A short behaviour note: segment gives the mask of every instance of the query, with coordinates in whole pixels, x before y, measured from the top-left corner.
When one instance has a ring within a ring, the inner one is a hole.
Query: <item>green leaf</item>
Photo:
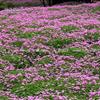
[[[58,54],[61,55],[69,56],[73,56],[77,58],[81,58],[85,56],[87,54],[86,51],[85,51],[80,48],[70,48],[66,49],[63,49],[58,51]]]
[[[63,30],[61,31],[66,32],[71,33],[71,32],[79,30],[80,29],[74,26],[64,26],[60,28]]]
[[[63,47],[66,43],[67,45],[70,44],[75,40],[70,39],[66,39],[56,38],[57,39],[53,39],[49,41],[48,41],[47,45],[52,46],[55,48],[60,48]]]

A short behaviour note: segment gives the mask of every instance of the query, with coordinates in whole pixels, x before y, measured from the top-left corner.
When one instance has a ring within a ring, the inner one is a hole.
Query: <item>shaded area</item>
[[[79,2],[92,3],[94,1],[92,0],[45,0],[47,1],[47,5],[51,6],[52,5],[58,4],[66,2]],[[44,6],[46,6],[45,1],[44,0],[40,0],[42,1]]]
[[[0,10],[3,10],[9,8],[22,7],[35,6],[42,6],[47,7],[45,6],[50,6],[62,3],[66,2],[70,2],[69,5],[76,4],[77,3],[81,3],[79,2],[83,3],[82,2],[88,3],[92,3],[92,0],[40,0],[37,2],[33,1],[35,0],[31,1],[27,1],[25,2],[19,1],[20,2],[15,1],[17,2],[11,1],[6,1],[2,0],[1,2],[0,0]]]

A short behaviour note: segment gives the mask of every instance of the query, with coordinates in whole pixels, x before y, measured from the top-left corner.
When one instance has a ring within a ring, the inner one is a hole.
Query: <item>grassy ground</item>
[[[100,2],[91,4],[69,5],[64,5],[62,6],[58,5],[50,7],[31,7],[21,8],[7,9],[0,12],[0,100],[100,100],[100,6]]]

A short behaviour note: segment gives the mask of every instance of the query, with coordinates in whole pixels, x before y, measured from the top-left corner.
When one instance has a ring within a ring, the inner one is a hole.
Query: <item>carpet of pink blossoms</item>
[[[41,7],[32,7],[8,9],[0,11],[0,100],[100,100],[100,2],[89,4],[83,4],[70,6],[70,5],[46,7],[47,8]]]

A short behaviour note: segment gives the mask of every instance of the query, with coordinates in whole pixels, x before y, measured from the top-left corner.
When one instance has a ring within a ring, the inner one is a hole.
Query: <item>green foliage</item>
[[[52,79],[48,80],[44,80],[38,81],[33,84],[27,84],[22,86],[22,85],[17,86],[12,88],[11,92],[17,95],[17,96],[26,97],[31,95],[35,95],[41,92],[42,91],[46,90],[47,89],[53,89],[54,91],[59,90],[60,91],[66,89],[66,87],[64,85],[63,80],[59,80]]]
[[[98,31],[99,27],[95,25],[87,25],[83,27],[89,30],[93,29],[97,29]]]
[[[87,84],[86,87],[85,92],[89,93],[91,90],[94,91],[98,91],[98,90],[100,87],[100,85],[98,84]]]
[[[76,82],[77,81],[73,78],[69,78],[68,81],[68,83],[75,84]]]
[[[0,59],[1,57],[1,56],[10,52],[9,50],[4,47],[0,46]]]
[[[30,39],[35,35],[37,35],[41,33],[42,32],[33,32],[31,33],[24,33],[16,34],[17,37],[22,38],[26,38]]]
[[[93,100],[100,100],[100,96],[96,95],[97,96],[93,96]]]
[[[27,66],[28,64],[29,66],[29,62],[25,59],[18,55],[5,55],[1,58],[8,61],[13,64],[16,68],[23,68]]]
[[[51,94],[49,97],[45,96],[44,99],[45,100],[54,100],[54,98]]]
[[[52,63],[54,61],[52,59],[46,56],[47,57],[45,57],[41,60],[36,63],[38,64],[43,64],[41,65]]]
[[[16,36],[20,38],[27,38],[31,39],[32,38],[34,34],[30,33],[24,33],[26,34],[21,33],[23,34],[17,34]]]
[[[100,27],[98,27],[94,29],[99,30],[100,30]]]
[[[87,40],[91,40],[92,38],[91,34],[92,35],[93,34],[89,33],[87,34],[83,37]]]
[[[46,71],[41,69],[38,71],[38,73],[39,75],[45,77],[46,75]]]
[[[0,64],[0,68],[4,67],[5,65],[4,64]]]
[[[48,10],[53,11],[59,11],[61,9],[57,8],[48,8]]]
[[[14,63],[18,63],[21,59],[21,57],[17,55],[7,55],[3,56],[4,61],[5,60],[9,60],[7,61]]]
[[[9,100],[7,96],[0,96],[0,100]]]
[[[100,39],[100,33],[96,33],[92,34],[93,33],[89,33],[87,34],[83,37],[87,40],[91,40],[98,41],[96,40]]]
[[[0,2],[0,9],[12,8],[16,6],[12,3],[10,2],[9,2]]]
[[[100,69],[95,69],[92,71],[93,75],[100,75]]]
[[[30,28],[38,28],[38,26],[32,25],[30,26],[28,27]]]
[[[0,90],[3,90],[4,88],[4,87],[3,83],[0,83]]]
[[[57,38],[49,41],[48,41],[47,45],[52,46],[55,48],[60,48],[64,46],[66,43],[67,45],[72,43],[74,41],[71,39],[65,39]]]
[[[81,90],[73,93],[73,94],[77,99],[78,100],[88,100],[86,99],[90,96],[88,95],[90,91],[98,91],[98,90],[100,87],[100,85],[98,84],[87,84],[85,90]],[[99,100],[97,99],[96,98],[98,98],[98,96],[94,96],[96,97],[92,97],[95,98],[95,99],[92,100]]]
[[[100,50],[100,45],[96,44],[94,44],[92,48],[96,50]]]
[[[0,1],[0,9],[4,10],[3,9],[18,7],[25,6],[39,6],[41,4],[35,4],[31,2],[24,2],[26,3],[22,2],[23,3],[19,2],[20,3],[16,2],[10,2],[4,1]]]
[[[25,73],[24,70],[13,70],[6,72],[10,74],[15,74],[15,75],[20,73],[23,74]]]
[[[53,96],[49,96],[49,100],[54,100]]]
[[[71,33],[71,32],[79,30],[80,29],[74,26],[64,26],[60,28],[63,30],[61,31],[66,32]]]
[[[7,18],[7,16],[2,16],[2,20],[8,19]]]
[[[100,6],[94,8],[93,7],[92,12],[95,13],[100,11]]]
[[[99,38],[100,40],[100,33],[94,33],[93,38],[96,42]]]
[[[30,52],[26,50],[24,51],[24,55],[30,57],[32,59],[34,59],[39,56],[42,57],[49,54],[46,53],[46,52],[41,49],[37,49],[33,52]]]
[[[69,48],[67,49],[60,50],[59,49],[58,54],[68,56],[73,56],[77,58],[79,58],[83,57],[87,54],[86,51],[85,51],[80,48]]]
[[[35,56],[41,56],[42,57],[46,55],[46,53],[41,49],[37,49],[34,53]]]
[[[85,91],[77,91],[79,92],[73,93],[77,99],[75,100],[87,100],[87,96],[88,97],[84,92]]]
[[[11,44],[16,47],[21,47],[23,44],[23,42],[21,41],[16,41]]]
[[[7,6],[4,2],[0,2],[0,8],[1,10],[7,8]]]

